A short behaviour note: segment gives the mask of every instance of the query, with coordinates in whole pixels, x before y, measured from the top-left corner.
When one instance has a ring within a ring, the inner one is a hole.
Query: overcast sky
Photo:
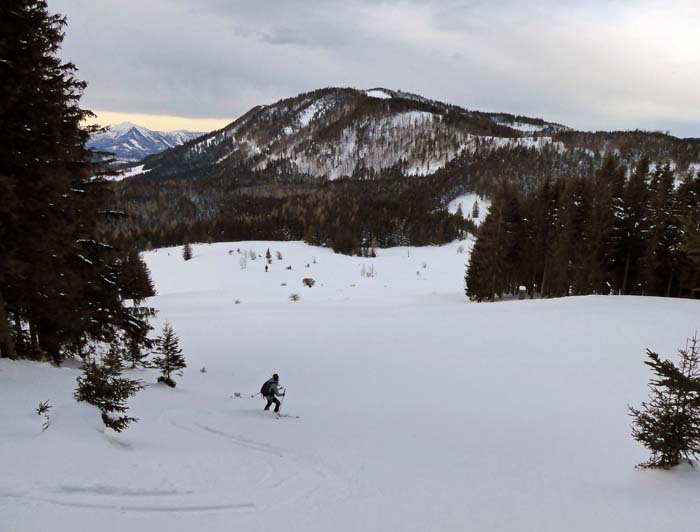
[[[50,9],[69,17],[62,56],[75,62],[88,85],[83,106],[97,111],[104,124],[128,119],[156,129],[213,129],[231,121],[252,107],[325,86],[382,87],[405,90],[472,109],[507,112],[545,118],[583,129],[669,129],[674,135],[700,137],[700,0],[439,0],[376,1],[361,0],[48,0]]]

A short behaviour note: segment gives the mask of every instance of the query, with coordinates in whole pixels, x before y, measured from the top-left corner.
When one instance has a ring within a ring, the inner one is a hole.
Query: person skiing
[[[264,409],[266,412],[274,402],[275,406],[274,412],[279,413],[279,411],[281,404],[277,397],[284,397],[286,392],[280,392],[279,387],[279,376],[275,373],[269,380],[264,383],[261,389],[261,395],[268,401]]]

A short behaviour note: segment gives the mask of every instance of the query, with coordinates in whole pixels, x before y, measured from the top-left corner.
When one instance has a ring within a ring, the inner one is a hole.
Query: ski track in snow
[[[211,505],[197,505],[191,506],[179,504],[177,505],[148,505],[113,503],[93,503],[82,501],[72,501],[32,495],[21,493],[0,493],[0,498],[9,499],[17,499],[22,501],[44,503],[61,507],[91,510],[107,510],[137,512],[163,512],[170,513],[175,512],[192,513],[222,511],[251,511],[256,509],[256,505],[252,503]]]
[[[303,458],[296,453],[274,445],[252,439],[219,427],[229,421],[219,414],[218,419],[211,419],[211,412],[204,415],[209,419],[206,423],[195,421],[203,413],[184,410],[170,410],[163,413],[159,419],[161,423],[165,422],[172,427],[192,433],[199,433],[205,442],[210,438],[222,439],[248,455],[246,461],[258,463],[264,471],[254,482],[252,487],[279,492],[293,481],[299,486],[294,488],[295,497],[276,500],[276,505],[285,504],[298,504],[300,500],[311,500],[320,492],[326,499],[333,496],[344,498],[348,496],[349,480],[342,477],[340,473],[322,464],[316,459]],[[267,421],[274,421],[269,412],[263,418],[268,417]],[[258,410],[249,413],[256,415],[262,414]]]

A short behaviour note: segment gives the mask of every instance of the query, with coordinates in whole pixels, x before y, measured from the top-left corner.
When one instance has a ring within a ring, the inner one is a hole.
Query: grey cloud
[[[94,109],[187,116],[236,118],[250,107],[323,86],[388,87],[405,90],[471,108],[534,115],[588,129],[625,129],[637,127],[670,130],[676,134],[700,136],[700,71],[696,68],[700,53],[692,34],[700,21],[697,5],[691,0],[659,1],[648,0],[565,2],[550,0],[444,1],[296,0],[153,0],[139,3],[120,0],[50,0],[50,9],[67,14],[69,21],[63,55],[77,63],[82,77],[89,82],[84,104]]]

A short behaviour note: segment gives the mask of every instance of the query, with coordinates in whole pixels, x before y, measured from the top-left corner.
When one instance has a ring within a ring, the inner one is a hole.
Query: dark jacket
[[[279,382],[272,378],[265,382],[266,395],[265,393],[265,397],[274,396],[278,396],[278,397],[283,395],[279,389]]]

